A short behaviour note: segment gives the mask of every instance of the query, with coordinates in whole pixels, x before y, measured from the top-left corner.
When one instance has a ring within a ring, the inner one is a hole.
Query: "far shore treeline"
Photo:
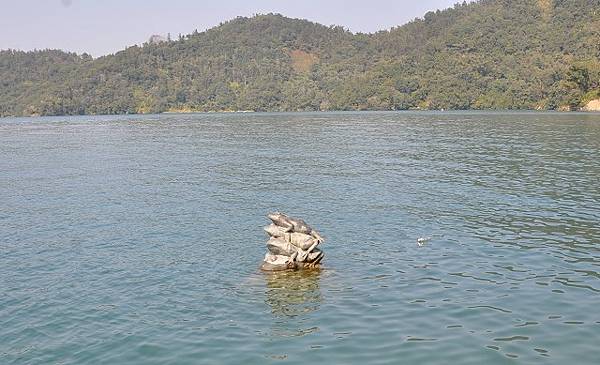
[[[403,26],[371,34],[354,34],[338,26],[327,26],[274,14],[234,19],[207,31],[131,47],[115,54],[97,58],[55,50],[27,51],[5,50],[0,52],[0,116],[104,114],[245,110],[264,111],[452,109],[520,109],[577,110],[600,100],[600,0],[482,0],[475,3],[459,4],[448,10],[432,12]]]

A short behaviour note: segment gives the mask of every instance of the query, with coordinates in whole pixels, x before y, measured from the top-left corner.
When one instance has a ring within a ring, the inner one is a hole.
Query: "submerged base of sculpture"
[[[260,267],[260,270],[265,271],[279,271],[290,270],[311,269],[315,269],[320,268],[321,264],[320,263],[324,256],[323,252],[320,252],[320,257],[316,260],[310,263],[306,262],[299,262],[292,260],[288,256],[276,255],[267,254],[263,262]]]
[[[324,241],[323,237],[315,230],[308,226],[303,220],[291,218],[281,213],[272,213],[267,216],[274,223],[264,228],[270,238],[267,244],[268,251],[260,268],[263,271],[279,271],[318,268],[324,256],[323,252],[316,247]]]

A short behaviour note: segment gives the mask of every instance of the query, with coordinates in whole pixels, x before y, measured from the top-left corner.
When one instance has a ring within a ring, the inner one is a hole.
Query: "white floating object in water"
[[[426,242],[430,240],[432,238],[430,237],[419,237],[417,240],[417,245],[420,246],[424,246]]]

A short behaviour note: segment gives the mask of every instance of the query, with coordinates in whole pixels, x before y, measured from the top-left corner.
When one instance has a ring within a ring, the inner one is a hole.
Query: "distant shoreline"
[[[475,114],[480,113],[505,113],[509,114],[530,113],[537,113],[542,114],[547,113],[566,114],[587,114],[596,115],[600,114],[600,110],[572,110],[568,111],[549,109],[545,110],[527,109],[458,109],[446,110],[424,109],[409,109],[407,110],[332,110],[322,111],[318,110],[296,111],[198,111],[169,111],[157,113],[134,113],[112,114],[86,114],[48,115],[10,116],[2,116],[0,119],[37,118],[64,117],[108,117],[131,116],[149,116],[172,115],[182,114],[186,115],[203,114],[211,114],[216,115],[221,114],[225,115],[238,114],[300,114],[304,113],[309,114],[347,113],[347,114],[370,113],[446,113],[450,114],[471,113]]]

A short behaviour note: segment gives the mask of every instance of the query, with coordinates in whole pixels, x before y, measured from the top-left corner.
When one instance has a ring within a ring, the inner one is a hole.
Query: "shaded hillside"
[[[255,110],[265,111],[304,110],[425,109],[539,109],[578,108],[588,101],[600,97],[600,0],[483,0],[477,3],[457,5],[452,9],[428,13],[422,18],[397,28],[372,34],[353,34],[340,27],[328,27],[307,21],[270,14],[247,18],[237,18],[205,32],[192,34],[172,41],[131,47],[115,54],[95,59],[55,50],[28,52],[0,51],[0,115],[19,115],[147,113],[168,111]]]

